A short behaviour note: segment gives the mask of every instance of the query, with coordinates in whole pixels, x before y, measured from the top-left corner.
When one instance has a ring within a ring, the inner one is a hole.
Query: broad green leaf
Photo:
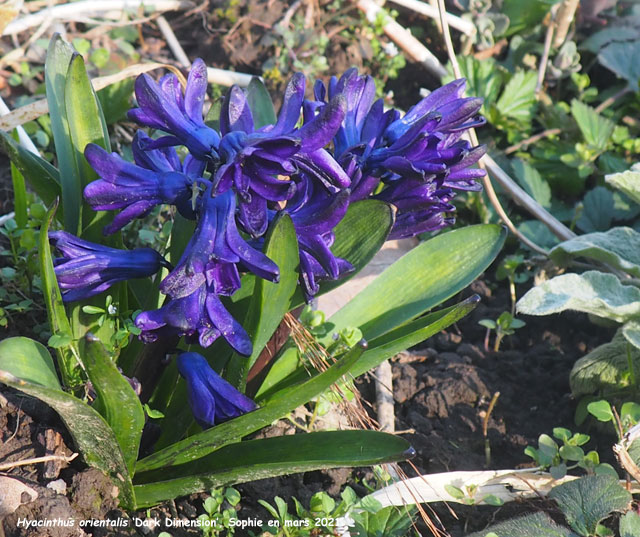
[[[559,243],[559,239],[555,236],[545,224],[538,220],[526,220],[517,225],[517,230],[536,244],[544,248],[552,248]],[[522,244],[525,248],[528,246]]]
[[[253,352],[248,358],[235,353],[232,357],[225,374],[225,378],[243,392],[246,384],[246,377],[250,369],[290,308],[292,296],[297,287],[299,258],[297,237],[291,218],[284,213],[272,226],[266,239],[263,251],[266,256],[278,265],[280,272],[280,279],[278,283],[269,282],[261,278],[257,279],[250,307],[244,322],[243,326],[251,338],[253,345]]]
[[[415,453],[408,443],[399,437],[374,431],[333,431],[329,432],[317,432],[300,435],[275,437],[231,444],[197,460],[161,470],[156,473],[136,474],[137,483],[134,488],[137,507],[151,506],[161,501],[234,483],[239,483],[283,475],[320,469],[350,466],[365,466],[403,460]]]
[[[640,349],[640,322],[632,320],[625,323],[622,327],[622,331],[623,335],[627,341],[637,349]]]
[[[476,307],[479,301],[479,297],[475,295],[452,307],[426,315],[406,324],[371,341],[368,348],[351,370],[351,376],[356,377],[371,370],[385,360],[409,348],[422,342],[456,322],[465,316]]]
[[[61,184],[62,204],[64,211],[64,226],[66,231],[76,234],[80,234],[80,219],[82,203],[82,195],[81,180],[76,165],[75,153],[69,130],[66,111],[65,96],[66,77],[74,52],[72,47],[61,38],[60,34],[55,34],[49,44],[45,65],[45,76],[46,92],[51,120],[51,127],[53,135]]]
[[[533,315],[546,315],[567,310],[573,310],[592,314],[596,316],[621,322],[636,316],[640,315],[640,289],[630,285],[624,286],[616,276],[596,271],[588,271],[581,274],[567,274],[556,277],[528,291],[517,303],[517,312]]]
[[[618,24],[612,24],[599,31],[590,34],[587,39],[583,39],[580,47],[590,51],[596,55],[602,48],[615,41],[633,41],[640,38],[640,29],[635,25],[626,26]]]
[[[572,394],[576,397],[597,393],[607,394],[619,390],[629,367],[629,362],[627,352],[629,352],[635,371],[640,372],[640,350],[630,346],[620,329],[611,341],[597,347],[583,357],[576,361],[570,374],[570,383]]]
[[[89,240],[98,241],[103,238],[102,228],[112,220],[113,212],[108,211],[94,212],[84,200],[82,193],[87,184],[97,179],[97,175],[84,156],[84,150],[87,144],[94,143],[109,151],[110,149],[108,134],[99,102],[88,77],[82,56],[73,54],[66,76],[64,92],[65,108],[75,164],[75,171],[78,175],[80,183],[79,201],[83,206],[81,213],[83,237]]]
[[[486,269],[502,247],[506,234],[502,227],[495,225],[478,225],[463,228],[439,235],[419,245],[389,267],[346,305],[330,318],[336,331],[349,326],[358,326],[363,332],[365,339],[373,339],[401,325],[436,306],[466,287]],[[330,334],[324,342],[330,342]]]
[[[293,342],[289,341],[278,353],[266,376],[255,394],[254,399],[258,400],[264,397],[268,398],[267,394],[272,393],[273,390],[277,391],[279,386],[282,386],[281,382],[300,372],[301,359],[299,351]]]
[[[34,190],[46,205],[51,205],[61,194],[60,177],[57,169],[43,159],[27,150],[21,146],[7,133],[0,129],[0,149],[5,153]],[[62,209],[58,209],[57,220],[62,220]]]
[[[299,384],[281,392],[266,404],[254,411],[192,436],[153,454],[138,462],[136,466],[137,472],[144,472],[168,466],[180,464],[200,458],[232,442],[236,441],[284,416],[289,412],[301,405],[306,403],[328,388],[349,372],[364,350],[362,346],[358,345],[337,362],[325,371]]]
[[[584,139],[590,146],[599,151],[604,151],[608,145],[615,126],[614,122],[602,116],[591,107],[576,99],[573,99],[571,105],[571,112],[582,134]]]
[[[4,371],[0,371],[0,382],[38,399],[49,405],[57,412],[69,431],[79,451],[87,464],[97,468],[110,475],[120,490],[120,499],[124,507],[134,508],[134,498],[128,471],[118,444],[112,431],[102,417],[98,413],[85,403],[73,396],[60,390],[26,382]]]
[[[522,31],[531,29],[542,21],[553,5],[560,0],[530,0],[524,3],[520,0],[505,0],[502,5],[501,12],[509,18],[510,24],[508,30],[507,35],[512,35]]]
[[[104,117],[107,123],[111,126],[126,117],[126,113],[131,107],[130,102],[133,92],[134,80],[129,78],[108,86],[97,92],[97,96],[100,102],[100,106],[103,111]]]
[[[47,311],[48,320],[52,334],[61,334],[72,335],[72,329],[64,307],[60,290],[56,279],[48,236],[48,231],[57,207],[57,200],[49,210],[41,227],[39,235],[39,260],[42,283],[42,290]],[[64,385],[69,388],[77,385],[80,381],[77,371],[77,366],[81,363],[76,342],[72,341],[71,343],[56,348],[58,363]]]
[[[492,526],[484,530],[470,534],[468,537],[486,537],[490,532],[499,537],[580,537],[568,528],[557,525],[547,514],[540,512],[512,519]]]
[[[114,432],[125,460],[129,474],[133,475],[135,464],[137,459],[141,435],[145,420],[144,411],[138,397],[127,380],[120,372],[100,341],[89,333],[84,339],[82,350],[83,362],[97,395],[94,406],[104,418]]]
[[[582,213],[576,223],[581,230],[587,233],[607,230],[611,227],[611,223],[615,212],[613,193],[603,186],[598,186],[586,193],[583,202],[583,208]]]
[[[614,420],[614,415],[611,406],[608,401],[604,400],[596,400],[598,401],[593,401],[588,404],[587,407],[588,412],[592,415],[598,420],[604,422],[608,422]]]
[[[331,249],[336,257],[343,258],[350,262],[355,269],[336,281],[324,281],[320,283],[320,289],[317,297],[338,287],[359,273],[373,258],[385,242],[394,224],[396,210],[393,206],[378,200],[369,199],[356,202],[350,205],[344,218],[339,222],[334,231],[335,235],[335,240]],[[303,292],[299,288],[292,302],[294,307],[304,304]]]
[[[558,504],[572,529],[581,535],[593,535],[599,522],[613,512],[626,510],[632,499],[631,493],[621,486],[618,480],[610,476],[594,475],[596,476],[586,476],[554,487],[549,494],[549,498],[554,499]]]
[[[637,60],[640,55],[640,43],[636,34],[636,39],[627,41],[613,41],[599,51],[598,59],[602,65],[612,71],[619,77],[627,81],[631,90],[636,93],[640,88],[639,86],[640,74],[640,66]]]
[[[640,516],[636,511],[630,510],[625,515],[620,518],[619,529],[620,537],[640,537]]]
[[[25,337],[12,337],[0,341],[0,370],[6,371],[21,380],[55,389],[61,389],[50,353],[44,345],[32,339]]]
[[[514,74],[506,85],[499,99],[496,104],[496,108],[502,116],[513,120],[520,124],[526,124],[530,122],[534,108],[536,104],[535,90],[536,82],[536,72],[529,70],[527,71],[519,71]]]
[[[631,228],[625,227],[615,227],[606,232],[597,232],[579,236],[561,243],[550,252],[551,259],[557,264],[566,265],[573,259],[577,257],[583,257],[603,262],[622,270],[635,277],[640,279],[640,233]]]
[[[551,207],[551,190],[549,184],[545,181],[537,170],[527,162],[520,159],[514,159],[511,163],[517,180],[525,191],[541,205],[548,209]]]
[[[604,178],[607,183],[621,191],[637,203],[640,204],[640,167],[636,164],[629,170],[624,172],[608,175]]]
[[[246,91],[247,100],[251,111],[256,129],[271,124],[275,124],[277,120],[273,104],[270,95],[262,81],[257,77],[253,77],[250,82]]]

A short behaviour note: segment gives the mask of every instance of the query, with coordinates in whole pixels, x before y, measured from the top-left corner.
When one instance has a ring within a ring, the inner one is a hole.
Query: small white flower
[[[107,309],[108,313],[113,316],[117,314],[117,308],[114,304],[110,304]]]
[[[399,51],[395,44],[393,42],[389,42],[385,44],[383,48],[385,53],[390,57],[394,57],[398,55]]]

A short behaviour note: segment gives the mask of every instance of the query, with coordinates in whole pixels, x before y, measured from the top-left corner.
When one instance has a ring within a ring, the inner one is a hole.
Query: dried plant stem
[[[478,164],[494,177],[516,202],[541,221],[559,238],[566,240],[575,236],[573,232],[554,217],[522,189],[515,182],[489,155],[485,154]],[[543,248],[539,246],[519,232],[504,210],[494,190],[489,175],[483,178],[484,191],[501,219],[513,234],[531,249],[547,257],[548,252]],[[445,42],[454,73],[457,78],[461,78],[461,71],[454,50],[448,25],[446,19],[443,15],[445,11],[444,0],[438,0]],[[474,129],[470,129],[468,134],[472,145],[478,145],[478,140]]]
[[[505,154],[510,154],[515,152],[524,147],[528,146],[537,142],[545,138],[559,134],[563,131],[559,128],[550,128],[552,129],[547,129],[526,139],[519,142],[509,147],[505,150]]]
[[[33,153],[39,156],[41,155],[33,142],[22,126],[17,126],[16,128],[18,135],[20,145],[32,153]],[[4,116],[10,114],[10,110],[0,95],[0,116]]]
[[[408,55],[411,60],[420,63],[435,76],[441,78],[447,74],[445,67],[439,61],[430,51],[405,28],[391,18],[387,18],[384,24],[383,29],[386,35]],[[381,7],[372,0],[358,0],[357,5],[366,15],[368,20],[374,21],[379,13],[383,12]]]
[[[111,12],[135,11],[141,7],[158,11],[167,11],[183,9],[193,7],[193,2],[182,0],[84,0],[75,2],[59,5],[17,19],[8,24],[1,35],[16,34],[40,25],[48,19],[52,21],[57,20],[69,21],[86,19],[89,15],[103,14]]]
[[[183,67],[187,68],[191,66],[191,63],[187,55],[178,40],[170,25],[164,16],[160,15],[156,20],[158,27],[162,33],[166,41],[168,46],[177,60]]]
[[[376,368],[375,375],[375,384],[378,422],[380,426],[380,431],[392,433],[395,432],[395,421],[393,392],[392,375],[392,368],[389,361],[385,360]]]
[[[571,24],[574,18],[577,8],[579,4],[579,0],[564,0],[560,5],[557,10],[554,21],[555,31],[555,35],[552,46],[556,48],[560,47],[565,41]]]
[[[491,451],[490,442],[488,436],[488,426],[491,415],[494,409],[498,399],[500,395],[500,392],[495,392],[490,402],[483,420],[483,428],[482,428],[484,440],[485,458],[485,463],[486,467],[489,467],[491,463]]]
[[[395,4],[404,7],[431,18],[436,19],[439,23],[439,12],[438,8],[419,0],[389,0]],[[459,31],[468,36],[473,36],[477,31],[474,24],[470,21],[459,17],[449,13],[445,13],[449,26]]]
[[[552,19],[549,23],[545,37],[544,48],[538,69],[537,84],[536,82],[535,92],[536,96],[540,93],[544,80],[548,62],[555,26]]]
[[[0,464],[0,471],[6,471],[16,467],[52,461],[57,461],[70,462],[75,459],[78,455],[78,453],[75,453],[69,456],[53,455],[38,457],[11,462]]]

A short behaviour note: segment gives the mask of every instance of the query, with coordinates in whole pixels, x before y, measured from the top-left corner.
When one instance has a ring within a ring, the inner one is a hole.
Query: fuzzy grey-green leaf
[[[596,316],[620,322],[625,321],[640,315],[640,289],[630,285],[624,286],[616,276],[595,271],[588,271],[582,274],[567,274],[556,277],[528,291],[517,303],[517,312],[532,315],[546,315],[569,310],[573,310],[592,314]]]
[[[470,535],[467,537],[486,537],[490,532],[501,537],[578,537],[575,533],[564,527],[557,525],[549,516],[542,512],[538,512],[527,516],[511,519]]]
[[[575,237],[556,246],[550,253],[550,257],[557,264],[566,266],[572,258],[583,257],[607,263],[628,273],[636,278],[640,278],[640,233],[629,227],[617,227],[604,232],[596,232]]]
[[[605,176],[605,182],[621,191],[636,202],[640,204],[640,166],[636,163],[630,170]]]

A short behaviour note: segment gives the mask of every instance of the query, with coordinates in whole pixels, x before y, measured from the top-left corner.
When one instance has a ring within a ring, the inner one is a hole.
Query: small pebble
[[[66,494],[67,486],[64,480],[62,479],[57,479],[57,480],[49,482],[46,487],[52,490],[58,494],[64,495]]]

